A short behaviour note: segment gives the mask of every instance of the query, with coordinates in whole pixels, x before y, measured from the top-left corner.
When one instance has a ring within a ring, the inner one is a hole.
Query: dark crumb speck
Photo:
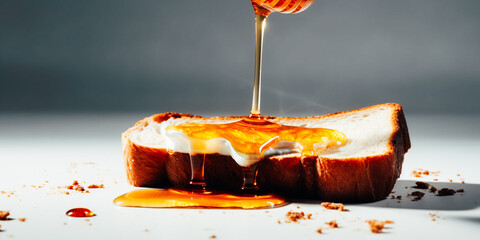
[[[457,192],[455,190],[447,188],[442,188],[442,189],[438,191],[437,196],[446,196],[453,195]]]
[[[412,193],[408,195],[413,197],[412,201],[416,201],[420,200],[424,197],[425,193],[417,191],[414,192],[412,192]]]
[[[412,187],[414,188],[421,189],[428,189],[430,185],[430,184],[424,182],[418,181],[415,184],[417,185]]]

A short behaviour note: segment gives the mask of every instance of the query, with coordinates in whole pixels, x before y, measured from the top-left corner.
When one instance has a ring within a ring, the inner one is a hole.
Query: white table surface
[[[429,239],[477,239],[480,234],[480,156],[478,152],[480,145],[480,116],[453,117],[449,116],[407,116],[413,148],[406,154],[402,174],[395,187],[396,195],[402,195],[402,201],[389,199],[367,204],[347,204],[348,212],[341,212],[322,209],[317,201],[295,202],[283,207],[267,210],[160,209],[128,208],[115,206],[111,201],[117,196],[135,189],[126,183],[121,154],[120,134],[145,115],[141,114],[119,115],[99,115],[79,114],[75,115],[0,115],[0,190],[8,193],[0,195],[0,210],[10,210],[11,220],[1,222],[0,239],[209,239],[213,234],[218,239]],[[421,201],[410,201],[405,195],[417,190],[403,187],[412,185],[418,180],[434,183],[437,188],[446,187],[455,189],[464,188],[466,193],[440,197],[427,193]],[[75,179],[85,186],[89,184],[105,184],[105,189],[91,189],[89,193],[73,192],[69,195],[64,194],[64,190],[57,187],[71,184]],[[371,234],[365,221],[371,219],[396,221],[380,234]],[[67,210],[75,207],[88,207],[97,215],[89,219],[73,218],[64,215]],[[284,223],[286,213],[291,210],[312,213],[313,219],[288,224]],[[418,168],[440,172],[438,176],[430,176],[419,179],[410,176],[410,172]],[[326,229],[324,222],[337,219],[340,229]],[[320,235],[315,230],[320,227],[324,227],[324,233]],[[435,222],[429,214],[438,215]],[[26,222],[17,221],[23,217],[27,218]],[[433,182],[433,178],[438,178],[438,182]]]

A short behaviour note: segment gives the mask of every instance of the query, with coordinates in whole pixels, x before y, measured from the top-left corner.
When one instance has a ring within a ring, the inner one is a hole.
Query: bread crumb
[[[420,200],[424,197],[425,193],[417,191],[413,192],[410,194],[407,195],[413,197],[412,201],[416,201]]]
[[[149,230],[148,229],[144,229],[144,232],[149,232]]]
[[[10,214],[10,212],[8,211],[1,211],[0,209],[0,220],[7,220],[7,218]]]
[[[465,184],[465,181],[463,181],[460,183]]]
[[[429,189],[430,192],[435,193],[437,190],[437,188],[432,185],[431,185]]]
[[[422,175],[429,176],[429,175],[438,176],[439,171],[435,172],[427,170],[419,169],[415,170],[412,170],[410,175],[414,177],[421,177]]]
[[[439,214],[433,213],[429,213],[427,214],[431,217],[431,221],[436,221],[436,219],[441,218],[437,215]]]
[[[98,188],[104,188],[104,184],[98,184],[100,185],[94,184],[92,184],[87,187],[89,188],[93,188],[91,189]]]
[[[211,234],[210,239],[216,239],[216,235],[212,235]]]
[[[390,220],[383,221],[375,220],[367,220],[366,222],[368,223],[370,227],[370,231],[373,233],[381,233],[386,223],[387,224],[393,224],[394,222]]]
[[[412,187],[414,188],[421,189],[429,189],[427,188],[431,185],[429,184],[424,182],[418,181],[415,183],[417,185]]]
[[[446,196],[453,195],[457,192],[455,190],[447,188],[442,188],[442,189],[438,191],[437,196]]]
[[[331,220],[333,221],[325,222],[326,226],[327,225],[331,228],[338,228],[338,224],[337,224],[336,220]]]
[[[433,181],[438,181],[438,179],[433,179]]]
[[[85,190],[85,188],[79,184],[80,183],[76,180],[75,179],[71,185],[68,185],[64,187],[69,190],[74,190],[80,192],[84,192]]]
[[[289,211],[285,216],[287,220],[284,222],[288,223],[295,222],[299,222],[299,220],[307,219],[305,218],[305,214],[302,210],[302,212],[297,212]]]
[[[464,191],[464,189],[460,189],[456,190],[457,194],[459,192],[463,193]]]
[[[453,180],[451,179],[449,179],[449,182],[453,182]]]
[[[326,202],[322,202],[321,205],[323,207],[327,209],[334,210],[343,211],[347,211],[349,210],[345,209],[344,205],[341,203]]]
[[[319,228],[315,231],[319,234],[322,234],[322,228]]]
[[[26,218],[19,218],[18,220],[21,222],[25,222],[26,220]]]

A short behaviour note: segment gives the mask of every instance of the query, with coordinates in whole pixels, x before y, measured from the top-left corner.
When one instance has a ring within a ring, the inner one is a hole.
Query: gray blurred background
[[[170,111],[204,114],[249,114],[253,81],[253,11],[249,0],[152,0],[78,1],[64,0],[34,1],[0,0],[0,113],[143,112],[152,113]],[[317,0],[306,12],[294,15],[272,14],[269,18],[264,49],[262,112],[267,115],[315,115],[388,102],[397,102],[403,105],[407,113],[448,114],[480,114],[480,0]]]

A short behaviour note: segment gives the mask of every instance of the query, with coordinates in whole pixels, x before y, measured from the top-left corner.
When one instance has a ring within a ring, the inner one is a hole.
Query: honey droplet
[[[92,217],[96,215],[89,209],[85,208],[75,208],[68,210],[66,213],[67,216],[74,217]]]
[[[270,208],[286,205],[286,200],[282,197],[271,194],[260,195],[250,194],[233,194],[217,191],[206,190],[202,191],[194,191],[174,189],[163,190],[155,189],[144,189],[140,190],[135,190],[115,198],[114,203],[119,206],[130,207],[166,208],[215,208],[238,209],[247,209]]]

